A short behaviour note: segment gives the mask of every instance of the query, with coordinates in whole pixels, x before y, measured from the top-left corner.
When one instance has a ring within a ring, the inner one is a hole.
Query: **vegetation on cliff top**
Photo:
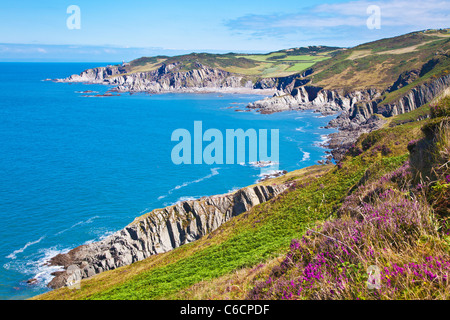
[[[384,104],[390,102],[398,98],[411,88],[431,79],[450,73],[450,34],[447,29],[414,32],[404,35],[363,44],[352,48],[343,48],[320,46],[287,49],[265,54],[244,54],[232,53],[222,54],[194,53],[171,57],[166,56],[144,57],[131,61],[126,68],[128,73],[152,71],[157,69],[164,64],[177,64],[175,71],[190,71],[196,69],[201,65],[255,78],[281,77],[299,74],[309,69],[313,73],[306,78],[311,80],[310,84],[327,89],[337,89],[352,90],[374,88],[386,91]]]
[[[431,106],[431,120],[422,123],[423,137],[418,140],[413,139],[408,143],[409,159],[403,166],[379,178],[369,177],[346,197],[337,213],[337,218],[325,222],[306,232],[301,238],[292,241],[288,252],[281,263],[271,268],[264,279],[256,282],[246,297],[252,299],[448,299],[450,295],[450,226],[449,222],[450,212],[450,128],[449,124],[450,98],[446,97]],[[362,139],[362,147],[368,151],[378,147],[378,131]],[[379,279],[372,278],[368,283],[370,266]]]
[[[193,53],[185,55],[170,57],[166,56],[144,57],[131,61],[127,68],[128,73],[152,71],[157,69],[162,65],[177,64],[176,71],[190,71],[196,69],[201,65],[212,68],[216,68],[233,73],[263,78],[287,76],[301,72],[311,67],[317,62],[329,59],[334,52],[341,48],[320,46],[318,47],[295,48],[264,54],[243,54],[231,53],[223,54]]]
[[[339,52],[331,59],[316,64],[313,68],[314,72],[310,77],[314,85],[330,89],[359,89],[376,88],[391,91],[387,93],[385,103],[393,100],[403,94],[409,89],[433,77],[439,77],[450,72],[450,34],[446,29],[436,31],[416,32],[392,38],[384,39],[364,44]],[[400,77],[404,77],[404,81],[394,88],[390,88]]]

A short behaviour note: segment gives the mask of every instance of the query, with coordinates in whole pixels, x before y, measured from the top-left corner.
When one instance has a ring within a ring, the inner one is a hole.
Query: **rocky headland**
[[[57,82],[79,82],[95,84],[102,84],[114,86],[110,91],[135,93],[140,92],[153,93],[207,93],[211,92],[232,93],[248,93],[255,94],[272,95],[277,91],[276,86],[276,79],[263,79],[255,82],[242,75],[235,74],[222,70],[198,64],[195,69],[188,71],[179,70],[178,63],[168,64],[164,64],[157,69],[151,71],[127,73],[126,69],[120,66],[111,66],[95,68],[86,70],[78,75],[76,74],[64,79],[53,79]]]
[[[52,288],[59,288],[67,285],[70,274],[66,271],[70,266],[78,268],[80,278],[86,278],[102,272],[130,264],[156,254],[167,252],[182,245],[196,240],[214,231],[224,223],[234,217],[246,212],[254,206],[272,199],[288,188],[290,184],[281,184],[277,185],[257,185],[226,194],[206,197],[196,200],[183,201],[162,209],[156,209],[136,219],[126,227],[100,241],[80,246],[69,251],[51,258],[48,264],[54,266],[63,266],[65,270],[54,273],[54,277],[48,285]]]

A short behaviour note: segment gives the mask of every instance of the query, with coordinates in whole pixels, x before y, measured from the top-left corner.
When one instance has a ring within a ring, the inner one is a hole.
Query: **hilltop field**
[[[199,63],[212,68],[217,68],[228,72],[250,76],[263,77],[263,78],[289,76],[303,71],[309,68],[318,62],[326,60],[342,49],[333,47],[321,47],[294,48],[265,54],[237,54],[233,53],[223,54],[194,53],[181,56],[169,57],[165,56],[145,57],[131,61],[127,69],[128,73],[145,72],[155,70],[163,64],[180,63],[179,71],[189,71],[195,69]]]
[[[450,33],[445,30],[432,30],[412,33],[393,38],[380,40],[350,48],[316,46],[301,48],[293,48],[265,54],[239,54],[235,53],[221,54],[195,53],[180,56],[170,57],[165,56],[143,57],[132,61],[127,65],[126,69],[129,74],[156,70],[163,64],[179,63],[178,71],[189,71],[197,68],[199,64],[233,73],[261,78],[283,77],[302,73],[310,69],[312,74],[305,77],[312,80],[311,84],[320,87],[329,89],[338,88],[345,88],[349,90],[362,89],[375,87],[385,89],[395,83],[399,76],[417,69],[420,74],[410,76],[411,80],[418,80],[413,78],[422,78],[421,82],[432,76],[437,77],[450,72],[449,60],[450,48]],[[421,77],[430,70],[434,71],[426,78]],[[413,82],[410,88],[420,82]],[[387,99],[393,99],[394,95],[390,95]],[[425,61],[430,63],[424,66]]]

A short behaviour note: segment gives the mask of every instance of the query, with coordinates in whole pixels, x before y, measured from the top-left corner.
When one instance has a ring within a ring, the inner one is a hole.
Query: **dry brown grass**
[[[354,68],[350,67],[340,73],[334,75],[333,77],[322,80],[315,84],[326,89],[352,88],[352,90],[358,90],[370,88],[384,88],[386,83],[385,74],[387,74],[391,67],[391,65],[387,64],[377,64],[371,68],[366,70],[355,72]]]

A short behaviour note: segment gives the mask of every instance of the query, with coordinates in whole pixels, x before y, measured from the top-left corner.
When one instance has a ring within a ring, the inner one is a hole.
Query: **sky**
[[[375,40],[420,30],[450,27],[450,0],[431,0],[427,1],[411,0],[374,1],[324,0],[313,1],[293,0],[274,1],[258,0],[236,0],[218,1],[210,0],[158,1],[68,0],[19,0],[3,2],[0,8],[0,61],[128,61],[142,56],[163,55],[173,55],[194,52],[223,53],[227,52],[260,53],[295,47],[318,45],[349,47]],[[379,22],[375,28],[368,26],[368,19]],[[79,7],[79,13],[70,9],[72,5]],[[375,5],[380,11],[367,11]]]

